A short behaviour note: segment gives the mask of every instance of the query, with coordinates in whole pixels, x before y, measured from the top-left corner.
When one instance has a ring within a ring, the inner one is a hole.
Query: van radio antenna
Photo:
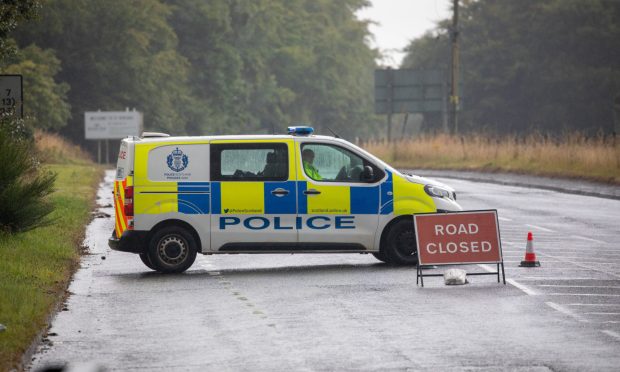
[[[329,127],[325,127],[334,135],[335,138],[342,138],[330,128]]]

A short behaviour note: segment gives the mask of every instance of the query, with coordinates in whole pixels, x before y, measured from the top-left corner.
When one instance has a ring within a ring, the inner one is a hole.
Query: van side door
[[[294,141],[284,140],[217,140],[211,142],[211,189],[212,193],[211,242],[212,250],[236,252],[291,250],[297,245],[296,213],[297,215],[294,163]]]

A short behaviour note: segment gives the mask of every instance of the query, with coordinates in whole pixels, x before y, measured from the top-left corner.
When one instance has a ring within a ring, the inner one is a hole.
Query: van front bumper
[[[118,251],[134,253],[140,254],[142,253],[146,253],[146,241],[147,231],[126,230],[122,234],[120,238],[117,238],[114,230],[111,237],[108,240],[108,244],[111,249]]]

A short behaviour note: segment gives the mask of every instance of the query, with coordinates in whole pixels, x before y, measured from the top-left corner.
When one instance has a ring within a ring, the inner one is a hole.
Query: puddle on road
[[[107,241],[114,228],[113,186],[114,174],[114,170],[106,170],[104,180],[100,185],[97,195],[97,200],[98,208],[93,213],[93,219],[86,229],[83,247],[87,247],[87,253],[94,255],[105,255],[108,251]],[[83,265],[87,262],[83,259]]]

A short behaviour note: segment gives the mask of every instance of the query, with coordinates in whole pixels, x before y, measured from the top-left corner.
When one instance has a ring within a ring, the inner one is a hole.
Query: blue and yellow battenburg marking
[[[318,230],[330,228],[342,229],[355,228],[355,215],[371,215],[408,214],[416,212],[434,212],[435,208],[433,200],[424,193],[422,185],[413,184],[400,177],[394,178],[391,172],[387,171],[387,179],[379,185],[371,186],[327,185],[304,181],[262,182],[174,182],[159,183],[135,195],[135,214],[181,213],[186,214],[208,214],[219,215],[219,228],[224,229],[231,226],[239,225],[251,230],[259,230],[270,228],[278,230],[299,229],[311,229]],[[285,224],[278,215],[305,215],[310,217],[296,217],[293,223]],[[305,194],[311,189],[321,194],[309,195]],[[243,219],[234,215],[246,215]],[[416,194],[417,198],[411,198],[411,194]]]
[[[145,190],[136,194],[136,214],[152,214],[176,212],[186,214],[280,214],[284,215],[291,214],[389,214],[393,212],[393,196],[392,175],[388,171],[388,179],[380,185],[367,187],[359,186],[323,185],[314,184],[304,181],[264,182],[167,182]],[[321,193],[321,198],[306,195],[309,186]],[[278,196],[277,192],[286,194]]]

